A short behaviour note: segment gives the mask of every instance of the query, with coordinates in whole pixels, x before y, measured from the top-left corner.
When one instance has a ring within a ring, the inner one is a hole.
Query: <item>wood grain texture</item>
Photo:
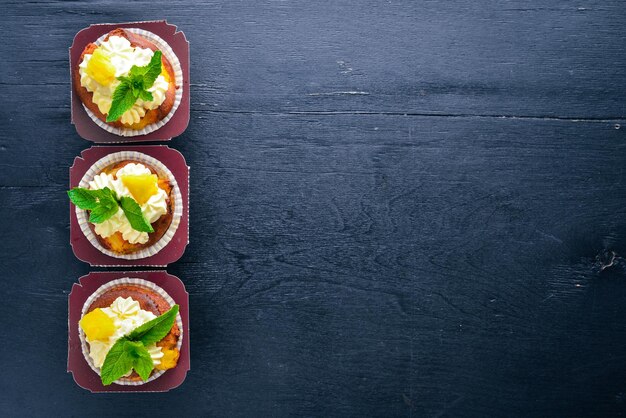
[[[100,416],[105,411],[123,411],[120,415],[248,416],[620,416],[626,408],[626,324],[626,261],[625,139],[626,55],[623,25],[626,10],[620,2],[519,1],[441,2],[146,2],[6,2],[0,19],[2,94],[10,103],[0,110],[0,167],[3,300],[0,310],[12,339],[5,342],[0,383],[2,416]],[[67,50],[75,32],[91,23],[165,18],[184,30],[192,46],[192,118],[187,132],[169,144],[183,153],[191,167],[191,242],[184,257],[167,270],[183,279],[191,296],[191,370],[184,385],[168,394],[94,396],[77,387],[66,372],[67,292],[88,267],[74,258],[69,245],[68,203],[63,196],[68,183],[68,165],[89,143],[78,137],[70,124]]]

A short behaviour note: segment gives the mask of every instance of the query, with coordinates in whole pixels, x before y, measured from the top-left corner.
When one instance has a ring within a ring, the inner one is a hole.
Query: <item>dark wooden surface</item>
[[[3,1],[0,22],[1,55],[0,214],[3,343],[0,364],[0,408],[3,416],[327,416],[619,416],[626,408],[626,75],[626,8],[622,1],[335,1],[113,2],[104,0],[88,2]],[[90,268],[74,258],[69,245],[67,188],[69,164],[89,143],[76,135],[69,116],[68,48],[76,31],[92,23],[153,19],[166,18],[184,30],[192,46],[192,114],[188,131],[170,143],[185,155],[191,167],[191,242],[184,257],[167,270],[183,279],[191,296],[192,370],[183,386],[167,394],[95,396],[77,387],[66,372],[67,291]]]

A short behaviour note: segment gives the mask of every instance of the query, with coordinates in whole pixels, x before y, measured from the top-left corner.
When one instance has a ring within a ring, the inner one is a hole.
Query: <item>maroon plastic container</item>
[[[68,356],[67,371],[72,374],[75,381],[81,387],[95,393],[102,392],[165,392],[177,387],[185,380],[187,373],[190,369],[189,316],[189,306],[188,295],[182,282],[178,277],[171,275],[164,271],[129,271],[127,272],[93,272],[80,278],[78,284],[74,284],[68,300]],[[99,375],[91,369],[82,352],[78,328],[83,306],[89,296],[105,283],[125,277],[142,279],[152,282],[167,292],[179,306],[183,325],[182,340],[179,359],[176,367],[166,371],[163,375],[152,381],[142,385],[130,386],[112,384],[108,386],[104,386]]]
[[[117,28],[138,28],[154,33],[164,40],[172,49],[180,62],[183,75],[183,90],[181,102],[170,120],[163,126],[155,131],[145,135],[126,137],[111,133],[98,126],[87,114],[80,99],[74,90],[72,82],[71,95],[71,120],[80,136],[88,140],[98,143],[122,143],[148,141],[166,141],[183,133],[188,126],[190,115],[189,44],[183,32],[177,30],[175,25],[168,24],[165,20],[157,21],[132,22],[112,24],[96,24],[84,29],[77,33],[69,50],[70,62],[70,81],[77,68],[78,62],[85,47],[103,35]]]
[[[83,151],[80,157],[76,157],[73,165],[70,169],[70,188],[77,187],[84,175],[95,162],[106,155],[120,151],[137,151],[155,158],[165,165],[171,172],[176,180],[182,196],[182,204],[183,210],[179,225],[171,240],[156,254],[145,258],[130,260],[113,257],[103,253],[90,242],[81,229],[75,211],[75,206],[70,202],[70,243],[77,258],[94,266],[120,267],[131,266],[141,266],[164,267],[177,260],[182,256],[189,241],[189,169],[183,156],[180,152],[163,145],[153,145],[151,146],[95,146]]]

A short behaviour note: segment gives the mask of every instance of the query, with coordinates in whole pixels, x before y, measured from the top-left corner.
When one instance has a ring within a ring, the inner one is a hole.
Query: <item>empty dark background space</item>
[[[2,299],[0,306],[5,336],[0,364],[0,410],[3,416],[426,416],[616,416],[626,410],[626,169],[626,7],[622,1],[223,1],[60,2],[3,0],[0,18],[0,123],[0,223]],[[79,137],[70,123],[68,49],[76,32],[92,23],[164,19],[184,30],[191,47],[191,121],[186,132],[168,144],[184,153],[191,168],[191,241],[183,258],[166,269],[186,282],[191,304],[191,370],[184,385],[166,394],[94,395],[76,386],[66,369],[67,297],[73,283],[91,268],[74,257],[69,244],[68,166],[91,143]]]

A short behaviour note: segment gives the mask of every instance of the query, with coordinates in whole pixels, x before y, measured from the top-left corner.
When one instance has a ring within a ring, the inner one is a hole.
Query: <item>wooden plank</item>
[[[511,413],[547,415],[618,410],[625,364],[620,342],[626,337],[623,278],[626,226],[621,185],[625,182],[623,133],[608,123],[568,121],[344,115],[196,115],[186,135],[173,142],[187,157],[192,167],[192,239],[184,258],[167,270],[185,279],[192,302],[192,370],[184,387],[144,407],[144,412],[223,415],[507,415]],[[11,282],[1,311],[12,313],[15,323],[27,323],[34,315],[48,315],[49,329],[31,328],[55,343],[45,349],[59,365],[52,369],[44,358],[26,366],[19,362],[7,365],[6,373],[18,376],[19,385],[47,400],[58,387],[64,397],[46,409],[60,415],[72,405],[86,415],[127,401],[114,397],[87,398],[62,371],[65,299],[69,287],[88,268],[72,258],[68,243],[67,204],[62,197],[68,179],[46,149],[33,147],[28,159],[51,179],[3,189],[6,201],[14,204],[0,208],[6,242],[4,274]],[[28,359],[38,358],[42,347],[32,343],[32,334],[20,332],[8,344],[9,351],[21,350]],[[606,269],[612,251],[618,254],[613,266]],[[37,402],[25,411],[40,412]]]
[[[312,111],[317,112],[340,111],[533,117],[625,119],[623,98],[626,94],[626,35],[622,28],[626,12],[621,1],[581,4],[560,0],[549,4],[536,0],[520,2],[441,2],[419,1],[370,2],[354,7],[341,2],[211,2],[200,4],[185,2],[138,2],[120,7],[109,1],[64,4],[56,2],[11,2],[3,17],[2,36],[7,45],[13,45],[9,59],[2,62],[3,85],[44,86],[46,90],[67,83],[67,50],[76,31],[93,22],[167,18],[185,31],[192,45],[193,108],[203,111],[270,112]],[[50,96],[58,102],[68,96],[64,94]]]

